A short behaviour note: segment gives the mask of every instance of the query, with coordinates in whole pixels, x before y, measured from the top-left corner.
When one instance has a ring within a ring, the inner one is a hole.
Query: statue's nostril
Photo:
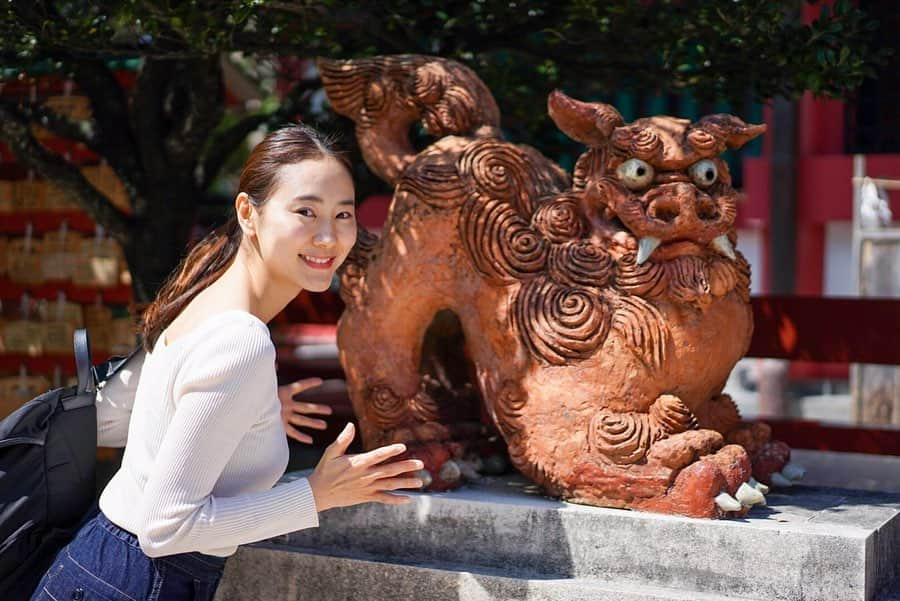
[[[660,199],[651,203],[647,209],[648,215],[652,218],[668,223],[672,222],[677,218],[680,213],[680,207],[678,202],[673,199]]]
[[[719,218],[719,212],[716,204],[710,197],[702,197],[697,199],[695,206],[698,218],[705,221],[715,220]]]

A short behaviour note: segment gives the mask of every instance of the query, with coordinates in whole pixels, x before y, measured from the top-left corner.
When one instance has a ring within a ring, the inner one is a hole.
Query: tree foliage
[[[393,53],[424,53],[449,57],[471,66],[496,94],[510,138],[544,147],[543,141],[563,143],[544,113],[546,94],[556,86],[580,98],[605,98],[622,89],[655,90],[671,94],[690,93],[702,100],[795,97],[807,90],[836,98],[851,93],[884,57],[869,41],[877,24],[846,0],[837,0],[809,26],[798,20],[798,2],[791,0],[570,0],[546,1],[455,0],[313,1],[241,0],[10,0],[1,8],[2,64],[7,77],[40,70],[71,76],[93,104],[93,119],[87,123],[72,123],[27,100],[0,103],[0,139],[37,173],[63,183],[123,245],[133,273],[136,299],[147,301],[180,257],[199,203],[234,150],[257,128],[278,125],[293,119],[330,120],[311,109],[317,80],[300,80],[286,96],[273,90],[273,80],[285,75],[280,57],[348,57]],[[120,213],[69,164],[40,145],[29,133],[28,123],[39,122],[60,136],[80,141],[106,159],[123,181],[135,211],[130,216]],[[262,100],[251,110],[225,111],[221,61],[244,70],[263,89]],[[123,59],[139,59],[139,73],[133,89],[124,92],[116,85],[111,66]],[[333,119],[327,126],[348,129],[348,123]]]
[[[761,99],[796,96],[806,90],[837,98],[858,86],[879,56],[868,44],[878,24],[846,0],[837,0],[831,8],[823,3],[820,16],[808,26],[791,14],[799,4],[793,0],[570,0],[566,1],[434,0],[339,1],[201,0],[174,2],[68,0],[56,2],[12,0],[3,19],[4,59],[28,66],[41,59],[56,60],[124,56],[182,59],[213,55],[230,50],[258,53],[300,52],[305,55],[339,56],[412,52],[443,55],[483,68],[500,52],[531,65],[540,80],[555,80],[574,71],[608,89],[616,86],[693,88],[703,97],[733,97],[751,89]]]

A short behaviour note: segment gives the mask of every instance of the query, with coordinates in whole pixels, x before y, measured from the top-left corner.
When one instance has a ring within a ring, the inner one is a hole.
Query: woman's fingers
[[[322,378],[311,378],[296,381],[292,383],[284,385],[278,387],[277,391],[280,402],[284,406],[293,402],[293,398],[298,394],[322,384]]]
[[[400,443],[380,447],[368,452],[355,455],[352,459],[353,465],[365,468],[373,466],[405,452],[407,445]]]
[[[293,425],[311,428],[319,430],[325,430],[327,427],[327,423],[323,420],[311,418],[301,415],[296,415],[296,414],[289,417],[289,422]]]
[[[285,424],[285,430],[287,435],[297,441],[306,444],[312,444],[313,440],[312,437],[298,430],[289,424]]]
[[[411,500],[409,496],[384,492],[379,492],[374,494],[371,500],[375,502],[392,505],[402,505],[407,503]]]
[[[322,404],[303,402],[291,402],[290,407],[291,411],[298,414],[317,415],[331,415],[333,411],[331,406]]]
[[[390,463],[373,468],[365,477],[370,480],[377,480],[383,478],[392,478],[408,472],[416,472],[424,468],[424,464],[421,460],[413,459]]]
[[[400,489],[417,489],[423,487],[423,482],[420,478],[414,477],[398,477],[394,478],[387,478],[378,480],[372,485],[381,491],[390,491]]]
[[[355,428],[352,422],[348,422],[346,426],[332,443],[328,446],[323,454],[323,459],[335,459],[345,454],[351,443],[355,435]]]

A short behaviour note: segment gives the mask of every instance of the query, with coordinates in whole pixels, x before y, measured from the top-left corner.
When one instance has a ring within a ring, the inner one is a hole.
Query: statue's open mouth
[[[656,260],[668,260],[688,255],[702,256],[711,250],[732,260],[736,259],[734,247],[726,234],[722,234],[712,240],[709,244],[704,246],[693,240],[672,240],[664,242],[657,238],[647,237],[640,238],[638,242],[637,264],[641,264],[649,260],[651,256]]]

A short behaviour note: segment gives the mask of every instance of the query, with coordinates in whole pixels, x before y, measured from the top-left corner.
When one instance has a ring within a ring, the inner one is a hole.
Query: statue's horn
[[[555,124],[569,137],[591,147],[596,147],[605,143],[615,128],[624,125],[624,120],[617,110],[611,106],[601,103],[587,103],[576,100],[568,96],[559,90],[554,90],[548,98],[548,111]]]
[[[722,114],[705,116],[697,122],[692,128],[704,129],[715,136],[721,141],[724,141],[728,148],[732,150],[739,149],[749,141],[764,133],[768,127],[764,124],[748,124],[734,115]]]
[[[766,124],[744,124],[742,121],[742,126],[738,128],[729,135],[727,141],[728,147],[733,150],[741,147],[751,140],[763,134],[767,129]]]

